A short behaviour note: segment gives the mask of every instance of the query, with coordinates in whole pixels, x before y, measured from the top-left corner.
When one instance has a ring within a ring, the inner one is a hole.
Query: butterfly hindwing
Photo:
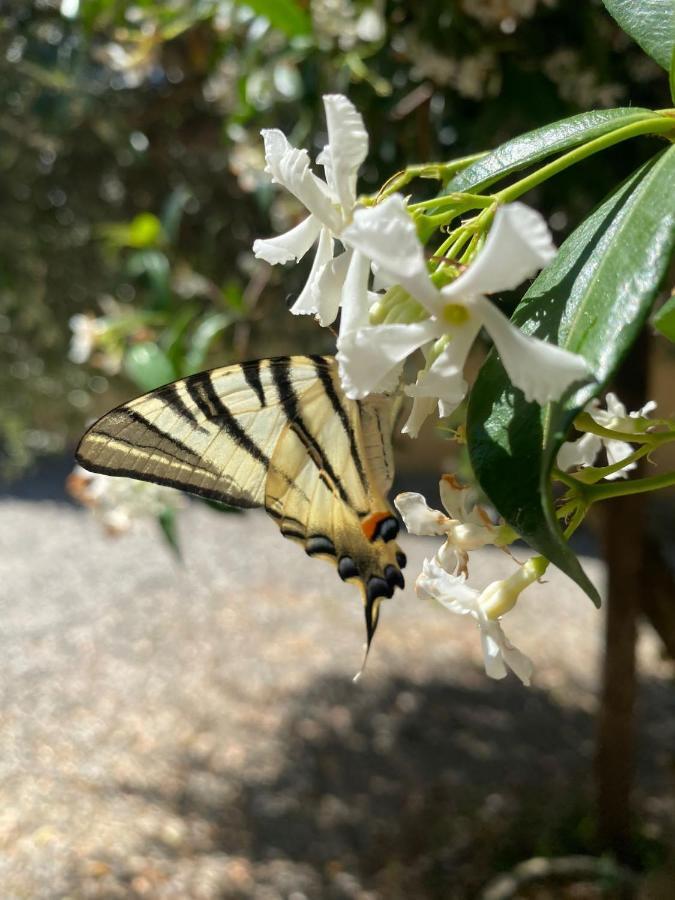
[[[350,401],[342,394],[333,357],[282,357],[212,370],[168,385],[123,405],[102,417],[84,436],[76,453],[79,462],[89,470],[153,481],[241,507],[264,506],[286,536],[302,544],[309,555],[331,560],[343,579],[360,585],[365,603],[368,638],[374,633],[381,599],[403,584],[401,570],[405,559],[394,539],[399,527],[385,496],[391,480],[391,407],[384,397],[365,402]]]

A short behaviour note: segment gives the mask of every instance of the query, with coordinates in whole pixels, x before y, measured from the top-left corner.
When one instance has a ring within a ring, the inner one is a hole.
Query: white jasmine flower
[[[509,667],[526,686],[530,684],[533,668],[531,660],[511,644],[501,627],[500,616],[514,605],[520,592],[537,578],[539,574],[527,570],[527,563],[509,578],[492,583],[482,592],[468,585],[464,574],[450,574],[435,560],[425,559],[423,569],[416,582],[416,591],[419,597],[436,600],[452,612],[462,615],[471,615],[479,626],[486,673],[491,678],[500,679],[505,677]]]
[[[416,384],[405,389],[410,396],[440,400],[439,414],[448,415],[467,393],[462,371],[470,349],[482,326],[490,333],[512,383],[523,391],[527,400],[542,404],[559,397],[574,381],[588,376],[588,366],[580,356],[526,334],[513,325],[484,294],[514,288],[554,258],[555,249],[543,217],[520,202],[498,208],[485,245],[470,266],[451,283],[439,290],[429,278],[423,250],[402,195],[393,195],[375,207],[356,210],[351,224],[343,230],[343,239],[373,262],[384,282],[398,284],[427,308],[429,320],[413,325],[367,325],[355,333],[340,336],[337,355],[344,389],[348,397],[359,398],[377,390],[380,382],[390,371],[398,369],[409,354],[435,339],[444,338],[432,363],[419,373]],[[408,433],[415,433],[422,420],[420,404],[407,424]],[[370,365],[369,354],[375,354]]]
[[[588,432],[575,441],[563,443],[558,453],[557,466],[565,472],[573,468],[592,466],[603,446],[607,456],[607,463],[610,467],[633,454],[633,448],[629,442],[604,436],[596,435]],[[655,401],[648,401],[641,409],[628,413],[625,406],[614,393],[610,392],[605,397],[606,409],[602,409],[599,401],[596,397],[586,406],[585,410],[597,424],[606,429],[627,434],[643,432],[645,427],[641,420],[647,417],[656,407]],[[606,480],[614,480],[627,477],[628,472],[636,468],[636,462],[631,462],[619,470],[606,476]]]
[[[90,472],[77,465],[68,477],[66,484],[69,492],[79,502],[91,509],[95,516],[109,533],[117,535],[128,531],[136,520],[150,517],[155,518],[168,509],[180,509],[186,501],[181,493],[169,487],[122,477],[116,477]]]
[[[68,354],[70,360],[81,365],[87,362],[96,346],[97,340],[103,330],[99,319],[89,314],[76,314],[69,318],[69,323],[72,333]]]
[[[430,508],[421,494],[410,492],[399,493],[394,502],[409,532],[418,535],[445,535],[446,540],[433,559],[449,572],[466,574],[468,569],[468,552],[489,544],[503,546],[515,537],[508,526],[493,524],[483,507],[470,503],[471,488],[461,484],[451,475],[443,475],[439,483],[439,492],[447,514]]]
[[[291,308],[292,313],[316,315],[322,325],[330,325],[337,316],[339,305],[343,303],[343,317],[350,302],[367,320],[369,266],[350,247],[335,257],[335,241],[351,221],[355,209],[357,172],[367,155],[368,136],[361,116],[347,98],[341,95],[325,95],[323,99],[327,122],[328,142],[316,161],[325,168],[325,181],[311,171],[307,150],[293,148],[280,130],[272,129],[262,131],[265,148],[266,169],[274,182],[283,186],[307,208],[309,216],[288,232],[273,238],[254,241],[253,254],[273,265],[301,259],[314,244],[318,242],[316,254],[306,285]],[[350,290],[344,293],[348,275],[352,275]]]

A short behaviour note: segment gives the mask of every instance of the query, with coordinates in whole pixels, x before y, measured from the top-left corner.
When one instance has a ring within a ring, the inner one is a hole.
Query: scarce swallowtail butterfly
[[[308,555],[332,561],[343,581],[357,583],[364,601],[368,647],[377,626],[380,603],[404,585],[405,556],[397,544],[398,522],[386,498],[394,475],[391,442],[393,411],[391,398],[375,396],[357,402],[343,396],[333,356],[298,356],[259,360],[215,369],[179,380],[122,405],[102,417],[84,435],[75,454],[80,465],[93,472],[130,477],[178,488],[237,507],[264,507],[285,536],[301,544]]]

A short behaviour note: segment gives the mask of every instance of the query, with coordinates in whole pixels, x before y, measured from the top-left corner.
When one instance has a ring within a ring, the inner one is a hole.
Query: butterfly
[[[309,556],[332,561],[341,579],[359,585],[364,603],[368,648],[376,631],[381,601],[404,586],[405,555],[395,541],[400,526],[386,498],[394,475],[391,439],[394,412],[392,399],[377,395],[360,402],[346,398],[341,389],[335,359],[329,356],[296,356],[258,360],[202,372],[167,385],[120,406],[100,418],[85,434],[76,451],[77,462],[90,471],[145,480],[180,489],[236,507],[264,507],[284,536],[301,544]]]

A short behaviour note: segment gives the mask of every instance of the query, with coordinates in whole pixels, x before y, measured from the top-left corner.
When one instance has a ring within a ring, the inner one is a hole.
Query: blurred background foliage
[[[306,320],[289,319],[285,302],[303,282],[303,267],[273,268],[252,258],[252,240],[290,226],[300,211],[286,193],[273,190],[264,172],[260,127],[277,126],[314,156],[325,142],[321,94],[346,92],[362,112],[371,136],[371,149],[359,186],[370,193],[405,163],[442,160],[491,147],[526,129],[587,109],[630,104],[664,108],[669,102],[663,72],[617,28],[598,0],[581,4],[573,0],[250,0],[246,4],[224,0],[16,0],[0,8],[0,175],[3,197],[0,220],[0,465],[5,476],[18,473],[37,455],[64,450],[92,417],[134,393],[208,366],[268,354],[331,350],[330,336]],[[626,144],[541,188],[535,199],[559,238],[652,148],[646,141]]]

